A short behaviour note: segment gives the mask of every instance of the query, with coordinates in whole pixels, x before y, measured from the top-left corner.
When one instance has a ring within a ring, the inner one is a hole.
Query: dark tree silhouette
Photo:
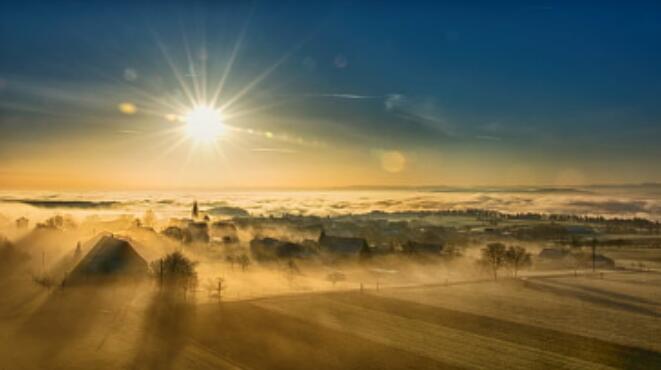
[[[294,260],[290,258],[285,266],[285,277],[289,283],[290,284],[292,284],[294,280],[297,275],[300,275],[300,270],[298,266]]]
[[[237,257],[236,257],[233,255],[228,255],[225,257],[225,261],[230,264],[232,270],[234,270],[234,265],[236,261],[237,263]]]
[[[512,272],[514,278],[516,278],[519,270],[523,268],[528,267],[532,265],[531,255],[524,247],[518,246],[511,246],[506,249],[505,255],[505,264],[509,267]]]
[[[251,261],[249,257],[245,254],[243,254],[237,258],[237,262],[241,267],[242,271],[246,271],[244,270],[250,265]]]
[[[346,275],[340,272],[336,272],[338,271],[330,273],[329,273],[326,278],[327,280],[331,282],[334,287],[337,282],[346,280]]]
[[[490,269],[492,273],[495,281],[498,277],[498,271],[504,266],[505,260],[506,248],[504,244],[500,243],[490,243],[481,251],[482,255],[480,261],[481,264]]]
[[[157,280],[161,288],[170,291],[181,290],[186,298],[187,292],[195,288],[197,284],[196,262],[192,261],[180,252],[176,251],[160,259],[151,262],[150,266],[154,276]]]

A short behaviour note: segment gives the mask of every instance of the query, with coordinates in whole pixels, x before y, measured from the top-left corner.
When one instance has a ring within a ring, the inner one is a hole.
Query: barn
[[[126,278],[133,279],[146,277],[148,273],[148,265],[144,258],[135,250],[130,241],[110,235],[103,235],[68,275],[63,284],[66,285],[82,283],[91,281],[125,279]]]

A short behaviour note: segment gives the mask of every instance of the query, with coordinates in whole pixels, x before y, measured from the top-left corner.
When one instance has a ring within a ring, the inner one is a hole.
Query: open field
[[[617,368],[650,369],[661,365],[661,297],[658,287],[661,275],[654,273],[608,273],[602,277],[536,277],[525,280],[385,289],[361,293],[357,291],[303,294],[215,304],[181,304],[159,297],[146,284],[125,287],[57,291],[2,299],[0,369],[211,369],[215,368],[334,369],[466,368],[553,369]]]

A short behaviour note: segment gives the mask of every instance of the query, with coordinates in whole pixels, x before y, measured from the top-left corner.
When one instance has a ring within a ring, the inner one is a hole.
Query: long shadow
[[[654,305],[659,305],[659,303],[647,299],[626,294],[622,293],[615,292],[608,290],[588,286],[572,284],[551,279],[547,279],[545,282],[570,288],[581,290],[590,293],[602,295],[610,298],[617,299],[626,300],[643,304]]]
[[[626,369],[648,369],[657,368],[661,362],[661,353],[635,347],[622,345],[584,336],[509,321],[505,320],[397,299],[357,293],[330,293],[329,297],[336,300],[363,308],[370,309],[468,332],[538,349],[609,366]]]
[[[368,340],[344,331],[334,330],[308,321],[303,318],[299,319],[261,307],[249,302],[233,302],[220,304],[205,305],[198,308],[198,314],[193,335],[195,342],[225,361],[247,368],[280,370],[317,369],[456,369],[453,366],[403,350]]]
[[[558,296],[567,297],[611,308],[638,314],[649,316],[656,318],[660,318],[661,314],[653,310],[647,308],[621,302],[598,296],[591,294],[587,294],[564,288],[557,287],[544,283],[531,281],[527,281],[524,285],[526,288],[542,292],[550,293]]]
[[[187,344],[190,332],[191,324],[194,320],[196,311],[194,303],[189,302],[178,296],[171,294],[155,292],[144,315],[144,322],[141,332],[141,337],[137,343],[136,354],[132,362],[131,369],[171,369],[174,365],[175,361]]]
[[[107,313],[113,310],[131,291],[118,289],[116,286],[90,286],[59,288],[52,292],[46,301],[29,317],[22,324],[17,330],[14,345],[19,353],[18,357],[20,362],[31,368],[49,368],[53,366],[54,359],[62,352],[86,339],[87,335],[99,329],[99,325],[103,322],[102,318],[108,318]]]

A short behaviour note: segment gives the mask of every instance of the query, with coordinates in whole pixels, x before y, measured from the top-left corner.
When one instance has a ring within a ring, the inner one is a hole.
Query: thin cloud
[[[494,136],[486,135],[479,135],[475,137],[478,139],[488,141],[502,141],[502,138]]]
[[[278,153],[291,154],[298,153],[298,151],[290,149],[276,148],[254,148],[250,150],[254,152],[259,152]]]
[[[402,118],[408,120],[442,131],[446,136],[456,136],[455,128],[444,118],[440,107],[434,99],[429,97],[425,98],[413,98],[400,94],[391,94],[386,96],[384,103],[385,110]]]
[[[371,95],[365,95],[346,93],[334,93],[332,94],[304,94],[303,97],[324,98],[328,98],[349,99],[381,99],[387,96]]]

